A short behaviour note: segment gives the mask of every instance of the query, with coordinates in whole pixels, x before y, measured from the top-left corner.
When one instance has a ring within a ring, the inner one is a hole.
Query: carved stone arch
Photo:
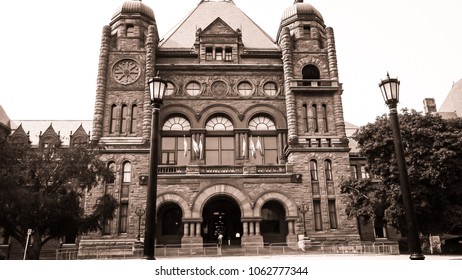
[[[232,198],[236,201],[241,212],[241,217],[252,217],[252,211],[251,202],[247,195],[238,188],[234,186],[225,184],[217,184],[209,187],[201,191],[193,201],[192,204],[192,218],[201,218],[203,209],[205,205],[208,201],[214,197],[219,196],[227,196]]]
[[[199,127],[203,129],[206,125],[209,119],[215,115],[223,115],[229,118],[229,119],[232,123],[234,128],[242,128],[242,123],[240,119],[240,115],[238,111],[234,108],[228,105],[213,105],[206,107],[200,114],[201,117],[199,121]]]
[[[247,128],[248,124],[252,118],[253,118],[258,115],[267,115],[271,116],[274,121],[277,128],[278,129],[282,129],[287,128],[287,119],[283,112],[282,112],[277,108],[273,106],[269,105],[262,105],[258,104],[260,105],[255,105],[248,108],[243,114],[243,119],[244,127]]]
[[[174,115],[181,115],[187,119],[190,122],[191,128],[200,128],[200,127],[197,121],[196,114],[191,108],[183,105],[169,105],[162,107],[160,119],[160,123],[162,127],[165,121]]]
[[[294,66],[294,78],[299,79],[303,78],[302,77],[302,71],[303,67],[310,64],[314,65],[319,68],[321,79],[329,79],[329,68],[325,61],[321,60],[321,59],[310,56],[311,57],[306,57],[299,60]]]
[[[286,212],[286,217],[291,216],[296,216],[298,215],[296,203],[291,199],[281,192],[270,191],[262,194],[256,199],[254,209],[254,216],[261,217],[261,209],[264,204],[268,201],[274,200],[280,202],[284,208]]]
[[[171,192],[169,193],[163,193],[157,196],[156,205],[156,209],[160,209],[161,206],[166,203],[172,202],[178,205],[179,205],[183,212],[183,219],[185,218],[189,218],[193,215],[191,215],[191,210],[189,206],[188,201],[182,196],[176,193]]]

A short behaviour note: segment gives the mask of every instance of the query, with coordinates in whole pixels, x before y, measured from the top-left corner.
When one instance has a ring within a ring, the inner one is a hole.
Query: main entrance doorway
[[[240,209],[236,202],[233,199],[226,196],[219,196],[207,202],[203,209],[202,215],[203,219],[202,235],[204,244],[211,243],[216,243],[219,233],[223,233],[223,245],[240,245],[241,243],[242,230],[241,213]]]

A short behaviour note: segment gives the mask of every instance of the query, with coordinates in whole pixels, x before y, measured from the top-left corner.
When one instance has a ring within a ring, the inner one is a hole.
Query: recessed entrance
[[[202,215],[203,219],[202,235],[204,244],[216,243],[220,231],[223,235],[223,245],[240,245],[241,243],[242,230],[241,213],[239,206],[233,199],[226,196],[219,196],[207,202],[203,209]]]

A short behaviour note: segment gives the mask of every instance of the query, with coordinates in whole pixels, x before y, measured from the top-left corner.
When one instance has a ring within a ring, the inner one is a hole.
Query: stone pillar
[[[249,223],[249,235],[255,235],[254,228],[254,222],[252,221],[250,222]]]
[[[200,236],[201,228],[201,222],[200,224],[199,222],[195,224],[195,235],[193,236],[198,237]]]
[[[288,131],[288,138],[290,144],[297,143],[298,139],[297,128],[296,107],[294,94],[292,93],[290,84],[294,76],[293,65],[293,54],[292,56],[293,46],[292,39],[289,27],[283,27],[281,33],[280,40],[279,44],[282,51],[282,57],[284,76],[284,83],[286,106],[287,115]]]
[[[248,236],[248,222],[243,222],[243,236]]]
[[[190,224],[188,223],[184,223],[184,236],[189,237],[190,235]]]
[[[256,221],[255,224],[255,235],[260,235],[260,221]]]
[[[92,141],[98,142],[102,136],[103,130],[104,111],[105,103],[105,97],[107,82],[107,77],[109,57],[110,40],[111,36],[111,30],[110,26],[104,26],[102,34],[102,40],[100,50],[98,70],[97,85],[95,103],[94,111],[93,126]]]

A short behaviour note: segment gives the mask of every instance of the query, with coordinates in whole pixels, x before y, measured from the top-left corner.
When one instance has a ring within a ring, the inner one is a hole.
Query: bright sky
[[[335,33],[340,80],[345,91],[342,96],[346,121],[358,125],[374,121],[377,116],[389,112],[381,97],[378,84],[388,71],[391,77],[398,77],[401,82],[401,101],[398,108],[412,108],[422,112],[424,98],[429,97],[435,98],[438,109],[454,83],[462,78],[462,0],[305,0],[320,11],[327,26],[333,27]],[[108,25],[114,12],[125,0],[76,0],[72,1],[52,0],[3,1],[0,23],[3,29],[0,47],[0,103],[12,120],[92,120],[93,114],[99,52],[103,25]],[[234,0],[235,4],[271,36],[275,38],[281,17],[285,9],[293,4],[293,0]],[[143,0],[145,4],[153,8],[161,37],[193,10],[200,0]]]

